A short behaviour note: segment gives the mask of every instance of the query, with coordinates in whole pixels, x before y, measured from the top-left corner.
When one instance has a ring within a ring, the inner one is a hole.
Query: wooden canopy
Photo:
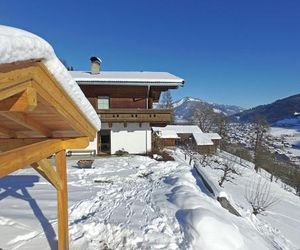
[[[20,62],[0,65],[0,178],[1,178],[19,169],[29,166],[33,168],[51,183],[57,191],[58,211],[58,249],[68,249],[69,245],[68,240],[68,215],[66,165],[65,150],[70,149],[85,148],[96,136],[96,130],[80,109],[73,101],[40,60],[32,60]],[[52,155],[55,155],[56,163],[54,168],[47,158]]]

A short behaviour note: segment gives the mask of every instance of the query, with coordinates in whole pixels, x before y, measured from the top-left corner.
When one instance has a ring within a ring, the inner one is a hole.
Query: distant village
[[[281,134],[280,136],[276,136],[269,133],[265,136],[264,143],[268,150],[272,153],[279,158],[283,160],[287,160],[295,164],[300,166],[300,155],[295,155],[291,150],[294,146],[291,142],[292,134]],[[240,144],[249,149],[253,149],[254,128],[252,123],[243,123],[245,124],[237,123],[231,123],[229,127],[229,139],[231,143]]]

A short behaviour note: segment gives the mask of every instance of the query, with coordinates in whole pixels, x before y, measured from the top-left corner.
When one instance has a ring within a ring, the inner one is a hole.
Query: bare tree
[[[274,154],[268,151],[268,149],[263,146],[262,146],[260,150],[257,155],[256,163],[258,167],[263,169],[270,173],[270,181],[272,182],[275,176],[275,182],[280,177],[282,170],[286,167],[278,160],[277,160]]]
[[[167,91],[163,93],[161,102],[160,107],[164,109],[170,109],[171,111],[171,125],[174,121],[173,102],[173,100],[170,90]]]
[[[252,161],[252,157],[250,151],[248,149],[244,148],[241,146],[240,146],[235,150],[234,154],[238,156],[240,159],[240,164],[242,164],[242,160],[250,161],[250,162]]]
[[[210,155],[206,154],[202,155],[198,158],[198,160],[199,162],[202,167],[211,166],[211,160],[212,160]]]
[[[189,139],[186,139],[182,141],[182,145],[181,147],[183,148],[185,156],[185,160],[187,160],[187,155],[189,158],[189,165],[191,165],[193,160],[194,160],[195,155],[197,150],[196,145],[193,143],[192,138],[187,138]]]
[[[242,174],[238,172],[235,166],[235,162],[228,160],[224,160],[219,166],[214,168],[214,169],[223,171],[222,172],[222,175],[218,183],[220,187],[223,187],[223,183],[226,181],[233,183],[233,180],[236,178],[233,176],[237,175],[241,175]]]
[[[228,132],[228,128],[229,122],[228,124],[228,119],[225,115],[221,114],[215,114],[213,119],[215,127],[215,132],[217,132],[221,137],[222,138],[220,142],[220,149],[225,149],[227,145],[229,140]]]
[[[252,207],[252,213],[255,215],[260,214],[264,212],[269,208],[279,202],[279,198],[272,194],[271,194],[270,190],[271,184],[269,181],[264,180],[260,177],[257,182],[253,180],[246,186],[245,193],[245,197]]]
[[[255,132],[254,147],[254,157],[255,171],[258,172],[259,168],[259,160],[260,156],[264,154],[263,145],[263,140],[264,136],[267,131],[269,127],[269,126],[265,118],[263,117],[257,117],[255,118],[254,127]]]
[[[173,100],[170,90],[169,90],[165,92],[164,92],[162,96],[161,105],[162,108],[171,109],[173,108]]]
[[[295,167],[291,172],[290,170],[290,176],[291,184],[295,189],[297,195],[300,196],[300,171],[299,169]]]
[[[202,131],[205,132],[210,132],[210,131],[215,123],[215,120],[216,116],[212,108],[207,105],[203,105],[197,109],[194,113],[193,119],[193,123],[197,124]]]
[[[162,151],[164,147],[160,138],[159,138],[157,134],[153,134],[152,139],[152,153],[154,154],[158,154]]]

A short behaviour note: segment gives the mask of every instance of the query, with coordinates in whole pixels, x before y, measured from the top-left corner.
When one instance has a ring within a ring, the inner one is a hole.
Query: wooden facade
[[[214,139],[212,139],[213,145],[197,145],[192,133],[183,133],[185,134],[178,133],[178,135],[180,138],[179,144],[188,144],[192,143],[193,144],[195,149],[199,154],[206,155],[206,154],[208,155],[215,154],[220,145],[220,140]]]
[[[97,104],[97,100],[98,96],[108,96],[110,109],[153,109],[153,102],[158,102],[161,92],[169,89],[171,87],[151,87],[145,86],[115,85],[102,85],[90,84],[91,85],[84,84],[79,84],[80,87],[93,106],[96,110],[98,109]]]
[[[40,60],[32,60],[27,61],[0,65],[0,178],[4,177],[9,174],[17,170],[30,166],[46,179],[57,190],[58,238],[58,249],[69,249],[68,228],[68,206],[67,183],[65,149],[72,149],[85,148],[95,137],[97,131],[87,119],[83,113],[73,101],[66,93]],[[56,167],[53,167],[48,158],[54,154]]]
[[[146,122],[163,125],[171,123],[172,118],[170,110],[162,109],[153,109],[153,102],[158,102],[161,92],[162,91],[166,91],[169,87],[158,87],[138,86],[134,86],[126,85],[122,86],[118,85],[100,85],[92,84],[88,85],[79,83],[80,87],[94,108],[101,117],[101,121],[105,123],[141,123]],[[109,99],[109,109],[98,109],[98,96],[107,96]]]
[[[169,147],[176,146],[178,139],[172,138],[161,138],[159,139],[161,143],[161,145],[162,145],[166,147]]]
[[[200,154],[205,155],[211,155],[216,153],[217,149],[218,148],[214,145],[199,145],[195,148],[197,148],[197,152]]]
[[[109,96],[109,105],[111,109],[130,108],[138,108],[143,109],[147,108],[147,87],[139,86],[133,86],[135,87],[127,86],[121,86],[85,85],[79,85],[86,96],[96,111],[98,109],[97,102],[98,96]],[[149,107],[151,106],[152,98],[149,98]]]
[[[98,113],[100,113],[102,122],[112,123],[115,122],[119,122],[123,123],[130,122],[136,122],[143,123],[141,122],[158,123],[162,123],[166,124],[170,123],[171,119],[172,119],[171,115],[171,111],[167,109],[111,109],[107,110],[97,110]]]
[[[167,81],[164,86],[158,79],[158,83],[149,82],[144,78],[132,82],[125,77],[124,81],[121,76],[117,79],[108,77],[106,80],[100,79],[106,76],[99,73],[99,79],[95,73],[91,78],[88,74],[83,74],[82,79],[79,74],[74,74],[78,84],[85,95],[101,118],[102,125],[102,130],[98,133],[97,140],[90,148],[96,149],[97,155],[112,154],[119,150],[123,150],[135,154],[144,154],[151,150],[151,143],[152,138],[151,131],[151,126],[164,126],[171,123],[172,119],[172,114],[170,109],[153,109],[153,103],[159,101],[161,92],[176,88],[180,85],[181,82],[170,85]],[[125,137],[128,142],[125,146],[123,143]],[[138,150],[136,144],[140,146]]]

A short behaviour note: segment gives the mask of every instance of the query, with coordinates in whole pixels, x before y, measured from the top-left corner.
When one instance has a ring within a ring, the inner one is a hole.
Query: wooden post
[[[58,250],[68,250],[69,248],[69,242],[68,221],[68,202],[67,183],[66,162],[65,150],[63,150],[56,153],[56,171],[62,182],[62,189],[57,191],[57,196],[58,208],[57,212],[58,220]]]

